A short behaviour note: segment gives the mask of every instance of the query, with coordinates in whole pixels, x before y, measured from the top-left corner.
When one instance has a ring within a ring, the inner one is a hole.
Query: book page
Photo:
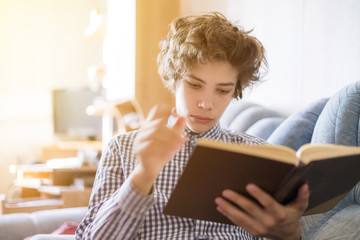
[[[360,147],[354,146],[348,146],[332,144],[305,144],[297,151],[297,155],[299,159],[306,164],[312,161],[338,157],[343,156],[351,155],[360,154]]]
[[[292,149],[288,147],[284,146],[276,145],[251,145],[243,144],[229,143],[225,143],[218,141],[211,140],[205,139],[199,139],[197,144],[208,147],[221,149],[229,151],[243,153],[251,155],[269,159],[287,163],[291,164],[298,165],[298,160],[296,156],[296,152]]]

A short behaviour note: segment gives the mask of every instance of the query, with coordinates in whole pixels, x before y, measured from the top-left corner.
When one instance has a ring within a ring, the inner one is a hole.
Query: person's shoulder
[[[128,148],[132,147],[134,139],[137,133],[137,131],[130,131],[132,132],[121,133],[114,135],[110,140],[107,145],[108,145],[107,147],[111,149],[115,148],[119,149]]]
[[[124,147],[132,146],[135,138],[137,134],[137,130],[129,132],[123,133],[122,133],[115,135],[113,138],[116,142],[117,145]]]
[[[244,144],[260,145],[269,144],[263,139],[258,137],[252,136],[243,132],[232,130],[222,129],[222,139],[220,140],[228,142]]]
[[[121,143],[130,142],[128,141],[133,141],[133,140],[135,137],[137,133],[137,130],[133,131],[132,131],[124,133],[120,133],[114,136],[112,139],[117,142]]]

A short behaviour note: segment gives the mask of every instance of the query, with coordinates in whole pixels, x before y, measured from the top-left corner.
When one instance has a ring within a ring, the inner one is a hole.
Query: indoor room
[[[159,41],[165,38],[172,20],[179,17],[218,11],[233,23],[248,31],[263,44],[268,67],[260,69],[261,81],[244,90],[242,99],[232,101],[220,120],[222,128],[239,131],[260,138],[273,145],[284,145],[296,151],[305,143],[324,143],[355,146],[359,146],[360,79],[360,1],[356,0],[136,0],[119,1],[115,0],[0,0],[0,173],[1,177],[0,188],[0,239],[22,239],[38,234],[73,234],[86,213],[100,159],[112,138],[116,135],[135,131],[142,127],[149,112],[157,104],[176,105],[175,96],[164,87],[158,71],[157,57],[160,50]],[[360,199],[351,213],[360,213]],[[358,218],[353,224],[360,224]]]

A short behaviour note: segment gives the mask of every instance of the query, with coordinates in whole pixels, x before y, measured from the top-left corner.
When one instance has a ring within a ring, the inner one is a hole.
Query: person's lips
[[[202,116],[196,115],[191,115],[190,117],[194,122],[201,123],[208,123],[208,122],[212,121],[212,118]]]

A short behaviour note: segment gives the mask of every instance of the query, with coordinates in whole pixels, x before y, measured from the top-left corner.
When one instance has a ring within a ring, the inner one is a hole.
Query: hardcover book
[[[221,196],[221,192],[226,189],[231,189],[247,197],[252,198],[245,190],[245,186],[250,183],[258,185],[280,203],[286,204],[295,199],[300,186],[306,182],[309,186],[310,193],[309,206],[303,215],[325,212],[335,206],[360,180],[360,147],[345,146],[330,144],[315,145],[305,144],[296,152],[292,149],[284,146],[264,145],[245,145],[224,143],[211,140],[200,139],[187,164],[176,186],[163,210],[164,214],[217,222],[232,224],[228,219],[216,210],[215,198]]]

